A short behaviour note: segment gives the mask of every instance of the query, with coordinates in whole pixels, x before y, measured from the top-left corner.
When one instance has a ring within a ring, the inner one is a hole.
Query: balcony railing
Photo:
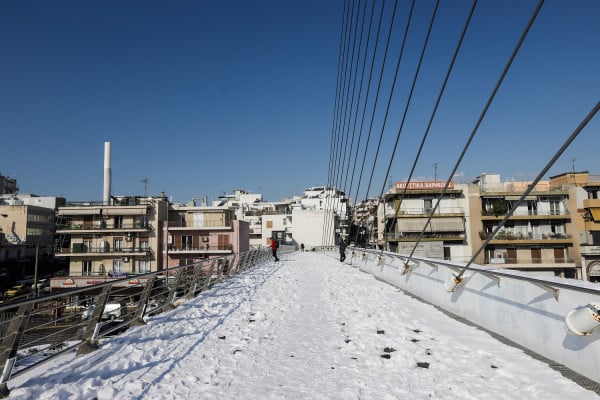
[[[179,252],[188,253],[194,253],[213,252],[226,251],[228,252],[233,251],[233,246],[231,243],[226,245],[202,245],[198,247],[190,246],[179,246],[169,245],[169,253]]]
[[[131,223],[125,223],[117,225],[112,224],[108,224],[103,221],[99,221],[92,224],[58,224],[56,228],[57,232],[74,231],[104,231],[127,230],[141,229],[142,230],[151,230],[152,226],[146,222],[139,221]]]
[[[105,255],[116,254],[122,255],[131,254],[151,254],[153,249],[146,247],[133,247],[111,248],[107,247],[97,246],[89,247],[81,246],[77,243],[70,248],[59,249],[59,253],[68,253],[72,255],[99,254],[107,254]]]
[[[464,232],[451,233],[453,232],[426,232],[423,237],[424,240],[431,239],[462,240],[466,237]],[[383,240],[413,241],[418,239],[421,233],[413,232],[409,233],[389,232],[385,232],[383,236]]]
[[[231,226],[226,224],[222,221],[205,221],[201,224],[188,224],[184,221],[179,222],[175,221],[169,221],[168,225],[170,229],[171,228],[181,228],[193,230],[194,229],[200,229],[223,228],[231,228]]]
[[[430,215],[433,208],[401,208],[397,214],[400,217],[406,215]],[[458,214],[460,215],[464,214],[464,209],[461,207],[438,207],[433,215],[454,215]],[[394,215],[396,212],[395,208],[393,207],[386,206],[386,216]]]
[[[505,264],[507,268],[518,268],[520,264],[543,264],[547,266],[549,264],[566,264],[575,262],[571,257],[528,257],[521,256],[517,257],[507,257],[505,258],[501,257],[493,258],[485,257],[485,264]]]
[[[517,208],[512,216],[514,217],[527,216],[569,216],[570,212],[567,210],[531,210],[521,209]],[[492,210],[482,210],[482,216],[487,216],[504,217],[505,212],[500,212]]]
[[[535,240],[533,241],[542,240],[549,240],[572,239],[572,235],[564,233],[551,233],[535,234],[531,233],[527,234],[518,233],[502,232],[498,232],[493,238],[492,240]],[[479,235],[482,240],[485,240],[491,237],[491,234],[487,233],[485,234],[480,231]]]

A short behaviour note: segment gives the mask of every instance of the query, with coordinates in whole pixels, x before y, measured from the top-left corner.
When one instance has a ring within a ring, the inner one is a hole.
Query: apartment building
[[[353,213],[354,229],[351,233],[349,243],[354,243],[359,247],[376,248],[378,241],[378,215],[377,211],[380,203],[378,198],[370,197],[363,201],[357,203],[353,209]]]
[[[164,194],[158,197],[136,196],[111,196],[109,201],[77,203],[70,203],[57,209],[57,257],[70,257],[68,278],[52,278],[51,288],[58,289],[86,286],[124,277],[128,275],[157,271],[166,268],[163,257],[164,239],[161,233],[167,217],[168,202]]]
[[[573,257],[582,279],[600,283],[600,175],[593,175],[585,171],[579,172],[564,173],[550,178],[550,184],[553,189],[565,190],[569,191],[569,208],[571,212],[571,223],[574,234],[573,239]]]
[[[167,239],[167,247],[165,264],[170,267],[186,265],[211,258],[218,257],[249,250],[249,224],[245,221],[235,219],[235,209],[228,206],[197,206],[193,204],[180,205],[174,204],[169,210],[168,224],[165,228]]]
[[[468,261],[471,254],[470,238],[469,201],[468,185],[455,185],[452,181],[444,193],[445,181],[412,181],[410,182],[396,182],[392,188],[384,195],[383,202],[379,208],[379,214],[380,246],[387,250],[404,254],[410,254],[415,245],[419,242],[414,255],[457,261]],[[439,200],[439,206],[435,207]]]
[[[0,198],[0,263],[4,265],[11,262],[28,262],[32,268],[37,253],[39,260],[44,260],[50,257],[53,253],[55,222],[54,208],[37,205],[28,204],[20,198],[12,196],[8,198]],[[33,271],[24,271],[29,274]]]
[[[513,208],[529,186],[530,182],[501,182],[499,174],[483,174],[475,183],[479,186],[481,203],[481,229],[478,234],[482,240],[490,239],[484,250],[484,264],[490,264],[495,266],[573,278],[581,277],[581,270],[575,261],[573,231],[571,209],[569,205],[569,190],[551,186],[549,181],[540,181],[515,209],[513,214],[494,236],[490,237],[509,210]]]

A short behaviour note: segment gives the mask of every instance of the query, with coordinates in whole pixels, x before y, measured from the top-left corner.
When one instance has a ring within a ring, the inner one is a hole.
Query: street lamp
[[[2,217],[7,218],[8,216],[8,214],[3,213],[1,214],[0,215]],[[2,242],[0,239],[0,262],[1,260],[1,254],[2,256],[1,250],[1,246]]]

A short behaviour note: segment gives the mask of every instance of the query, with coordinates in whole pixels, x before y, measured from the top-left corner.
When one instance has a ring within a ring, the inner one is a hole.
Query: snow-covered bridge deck
[[[292,252],[283,256],[279,263],[271,262],[240,274],[149,322],[103,342],[99,350],[84,356],[65,355],[10,382],[11,399],[286,399],[432,399],[600,399],[598,395],[581,387],[544,363],[529,356],[521,350],[502,343],[483,331],[454,319],[439,310],[324,254]]]

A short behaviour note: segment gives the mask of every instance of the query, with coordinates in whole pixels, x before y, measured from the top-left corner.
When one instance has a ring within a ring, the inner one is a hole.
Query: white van
[[[122,316],[122,309],[120,303],[107,303],[104,308],[101,318],[103,320],[114,320]],[[95,308],[95,305],[89,305],[84,311],[82,315],[83,320],[87,319],[91,317]]]

